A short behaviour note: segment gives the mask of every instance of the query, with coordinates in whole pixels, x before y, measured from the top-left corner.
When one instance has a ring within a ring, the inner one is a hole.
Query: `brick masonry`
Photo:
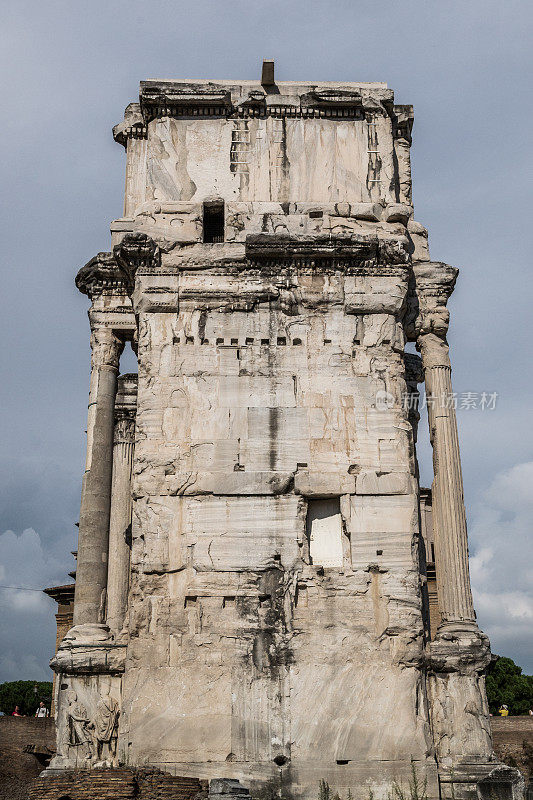
[[[55,727],[53,719],[38,719],[34,717],[18,717],[4,716],[0,718],[0,800],[25,800],[29,784],[44,768],[50,756],[55,750]]]
[[[157,770],[136,770],[124,768],[115,769],[94,769],[90,771],[74,770],[66,771],[62,774],[39,777],[32,783],[27,800],[103,800],[179,800],[202,800],[207,797],[207,782],[191,778],[172,776]]]

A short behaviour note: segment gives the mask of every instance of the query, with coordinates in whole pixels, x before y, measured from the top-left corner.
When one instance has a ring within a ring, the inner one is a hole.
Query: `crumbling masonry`
[[[385,799],[394,781],[406,781],[413,761],[432,798],[518,797],[518,774],[501,766],[493,755],[483,674],[490,657],[488,641],[476,624],[469,579],[466,523],[455,410],[449,402],[431,406],[429,419],[435,471],[432,498],[439,627],[431,632],[427,607],[416,453],[416,415],[405,406],[404,395],[424,379],[427,393],[439,398],[452,394],[447,305],[458,269],[429,259],[426,230],[413,219],[410,164],[412,107],[397,105],[385,83],[274,83],[273,65],[265,63],[262,81],[146,81],[113,134],[126,150],[125,216],[111,224],[112,252],[99,253],[77,274],[77,287],[89,297],[92,353],[86,470],[82,490],[74,621],[56,656],[58,753],[50,771],[108,766],[150,767],[198,779],[237,778],[255,797],[316,798],[321,779],[344,797]],[[138,355],[138,375],[118,377],[120,354],[128,340]],[[406,342],[415,342],[421,356],[405,353]]]

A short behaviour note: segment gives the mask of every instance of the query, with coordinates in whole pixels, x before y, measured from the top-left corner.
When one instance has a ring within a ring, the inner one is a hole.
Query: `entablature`
[[[393,106],[393,92],[382,83],[317,83],[279,82],[270,86],[263,85],[260,81],[195,81],[149,80],[140,83],[139,103],[132,103],[127,107],[124,121],[113,128],[115,140],[125,145],[128,137],[146,138],[146,126],[151,120],[163,117],[227,117],[244,118],[271,117],[351,119],[370,119],[376,116],[388,116],[394,121],[404,109],[410,109],[412,125],[412,106]]]
[[[127,295],[127,277],[119,268],[111,252],[100,252],[92,258],[78,271],[75,282],[77,288],[91,299],[102,294]]]

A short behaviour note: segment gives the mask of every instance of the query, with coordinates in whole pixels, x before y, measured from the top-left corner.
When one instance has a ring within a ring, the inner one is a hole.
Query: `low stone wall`
[[[115,769],[95,769],[88,771],[77,770],[67,771],[61,774],[43,776],[32,781],[27,800],[97,800],[165,800],[204,800],[208,795],[207,782],[191,778],[172,776],[157,770],[135,770],[124,768]]]
[[[29,784],[46,766],[50,756],[55,750],[55,727],[53,718],[43,719],[32,717],[22,717],[0,716],[0,800],[25,800]]]
[[[502,761],[508,765],[520,769],[526,780],[526,786],[533,777],[533,716],[526,716],[522,717],[491,717],[491,724],[495,751]]]

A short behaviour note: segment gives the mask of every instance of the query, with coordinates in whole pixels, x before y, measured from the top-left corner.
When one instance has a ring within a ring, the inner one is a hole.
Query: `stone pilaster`
[[[138,103],[132,103],[126,108],[124,120],[113,128],[114,139],[126,148],[126,174],[124,212],[125,217],[133,216],[136,208],[144,202],[146,194],[146,166],[147,144],[147,128]]]
[[[115,415],[113,458],[112,491],[109,537],[109,552],[107,590],[107,623],[112,632],[116,633],[121,631],[126,611],[129,583],[131,535],[131,519],[132,509],[131,486],[135,436],[136,388],[136,376],[120,376]]]
[[[398,172],[397,195],[398,202],[410,205],[412,204],[412,181],[411,172],[410,149],[412,140],[411,134],[414,116],[412,106],[400,105],[394,105],[393,111],[394,153]]]
[[[114,409],[119,361],[124,344],[109,328],[98,328],[92,331],[91,339],[92,359],[87,434],[87,452],[86,469],[83,481],[80,515],[74,615],[74,625],[102,622],[105,603],[105,592],[107,580],[107,568],[113,451]]]

